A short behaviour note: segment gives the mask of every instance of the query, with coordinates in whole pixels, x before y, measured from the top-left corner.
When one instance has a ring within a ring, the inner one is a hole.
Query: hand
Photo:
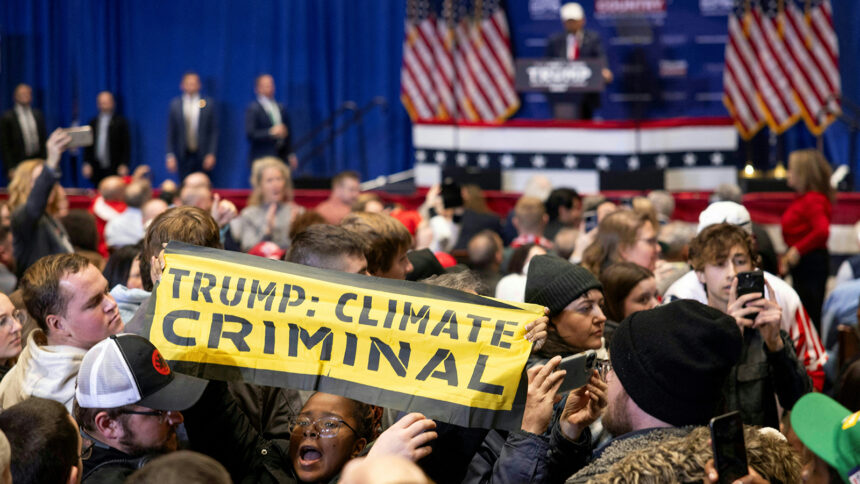
[[[792,268],[797,265],[800,259],[800,253],[796,248],[792,246],[788,250],[781,258],[781,262],[785,269],[786,273]]]
[[[758,292],[746,294],[739,297],[737,295],[737,276],[732,280],[727,308],[727,313],[735,319],[742,333],[745,327],[754,327],[754,322],[747,316],[760,311],[760,307],[752,302],[763,299],[763,294]]]
[[[178,165],[177,164],[177,160],[175,156],[171,154],[168,154],[166,158],[166,168],[168,172],[172,173],[176,173]]]
[[[123,164],[122,164],[117,167],[117,174],[122,177],[128,176],[129,174],[129,169],[127,165]]]
[[[298,167],[298,160],[297,156],[293,153],[292,153],[288,155],[288,163],[292,172],[296,171]]]
[[[235,205],[228,200],[221,200],[220,195],[216,193],[213,196],[213,202],[211,210],[211,214],[220,227],[218,228],[222,228],[228,224],[231,220],[237,216],[237,209]]]
[[[767,281],[765,281],[768,295],[767,299],[763,298],[751,304],[753,304],[761,309],[754,322],[753,327],[758,329],[769,350],[775,352],[783,349],[784,345],[780,332],[782,317],[782,310],[775,298],[775,293],[773,289]]]
[[[273,233],[276,221],[278,205],[277,203],[271,203],[266,213],[266,224],[265,235],[270,235]]]
[[[92,166],[88,163],[84,163],[82,166],[82,174],[84,178],[91,179],[92,177],[93,171]]]
[[[152,255],[150,264],[150,276],[153,283],[154,284],[160,281],[165,265],[164,253],[164,249],[162,249],[157,257]],[[163,243],[162,246],[166,247],[167,243]]]
[[[553,408],[558,390],[567,371],[555,371],[562,358],[557,355],[543,365],[537,365],[527,370],[528,384],[527,398],[521,426],[524,431],[539,435],[545,433],[552,418]]]
[[[52,169],[56,169],[63,153],[71,141],[71,137],[62,128],[58,128],[52,132],[46,143],[47,155],[46,164]]]
[[[545,344],[548,334],[547,332],[548,320],[549,308],[544,308],[545,316],[539,318],[532,321],[525,325],[526,334],[525,335],[525,339],[533,343],[532,351],[537,351]]]
[[[204,158],[202,165],[203,170],[206,171],[210,171],[214,168],[216,161],[216,159],[214,154],[207,154]]]
[[[283,124],[280,124],[273,126],[269,129],[269,133],[273,138],[282,139],[286,138],[287,134],[287,127]]]
[[[134,172],[133,172],[132,176],[135,180],[146,179],[150,177],[151,170],[149,166],[145,164],[141,164],[135,168]],[[126,166],[126,174],[128,173],[128,169]],[[121,165],[120,170],[124,166],[126,165]]]
[[[368,453],[368,457],[386,455],[399,455],[415,462],[429,455],[432,450],[427,444],[438,437],[437,433],[431,430],[436,428],[435,421],[425,418],[421,413],[411,413],[406,415],[380,435]]]
[[[561,431],[566,438],[575,442],[580,436],[583,430],[596,420],[602,413],[607,404],[607,391],[608,385],[601,379],[597,370],[593,370],[589,382],[584,386],[569,393],[560,421]]]
[[[761,477],[755,470],[748,466],[749,474],[735,481],[734,484],[769,484],[769,481]],[[706,464],[704,469],[708,483],[713,484],[718,482],[719,477],[715,467],[714,459],[709,459]]]
[[[613,75],[611,71],[607,68],[603,68],[601,71],[602,76],[604,79],[605,83],[611,83],[613,80]]]

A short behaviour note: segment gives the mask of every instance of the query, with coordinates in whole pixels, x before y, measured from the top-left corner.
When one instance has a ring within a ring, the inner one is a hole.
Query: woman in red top
[[[831,168],[829,163],[819,151],[812,149],[793,151],[789,157],[789,166],[787,182],[799,195],[789,206],[782,216],[781,222],[783,237],[788,248],[782,259],[781,269],[783,273],[790,272],[792,277],[793,285],[815,326],[819,328],[827,278],[829,274],[830,262],[827,244],[832,216],[832,204],[835,200],[835,192],[830,185]]]

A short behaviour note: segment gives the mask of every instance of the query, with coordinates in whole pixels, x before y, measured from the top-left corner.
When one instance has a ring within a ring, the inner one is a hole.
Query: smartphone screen
[[[710,423],[711,438],[714,457],[720,483],[732,483],[736,480],[748,474],[747,458],[743,433],[743,426],[739,412],[735,411],[712,419]]]
[[[596,211],[589,211],[584,214],[584,218],[585,232],[589,232],[593,229],[598,226],[598,220]]]

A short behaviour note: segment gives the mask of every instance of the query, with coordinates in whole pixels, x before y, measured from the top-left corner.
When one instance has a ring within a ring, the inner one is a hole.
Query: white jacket
[[[776,300],[782,310],[782,316],[781,329],[787,333],[794,343],[797,356],[806,369],[812,380],[816,389],[820,390],[823,384],[824,378],[823,367],[828,358],[817,332],[798,295],[790,285],[777,276],[765,271],[764,275],[766,280],[774,290]],[[704,286],[698,279],[694,271],[690,271],[670,286],[664,295],[663,302],[670,302],[677,299],[692,299],[707,305],[707,297]]]
[[[57,401],[65,405],[71,414],[75,392],[76,378],[86,350],[69,346],[48,346],[45,333],[37,328],[29,335],[26,346],[21,353],[15,366],[0,380],[0,409],[5,409],[31,396],[35,396]]]

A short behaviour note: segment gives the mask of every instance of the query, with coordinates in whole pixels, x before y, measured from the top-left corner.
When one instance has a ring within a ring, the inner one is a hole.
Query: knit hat
[[[557,315],[570,303],[591,289],[602,289],[600,282],[586,269],[553,255],[537,255],[531,259],[528,269],[525,293],[525,302],[536,304],[549,308],[551,317]]]
[[[613,369],[626,392],[640,408],[652,416],[674,426],[705,425],[715,415],[722,396],[723,386],[731,369],[737,362],[741,354],[742,337],[735,320],[727,314],[693,300],[678,300],[650,310],[636,312],[623,320],[615,331],[610,348],[610,358]]]
[[[697,234],[702,232],[707,226],[723,223],[727,223],[741,227],[749,233],[752,233],[752,228],[750,215],[747,209],[743,205],[730,201],[722,201],[712,203],[704,210],[699,214],[699,224],[697,230]]]
[[[791,414],[792,428],[805,446],[839,472],[845,482],[857,482],[860,478],[860,417],[860,412],[853,413],[830,397],[819,393],[809,393],[800,398],[794,405]]]

